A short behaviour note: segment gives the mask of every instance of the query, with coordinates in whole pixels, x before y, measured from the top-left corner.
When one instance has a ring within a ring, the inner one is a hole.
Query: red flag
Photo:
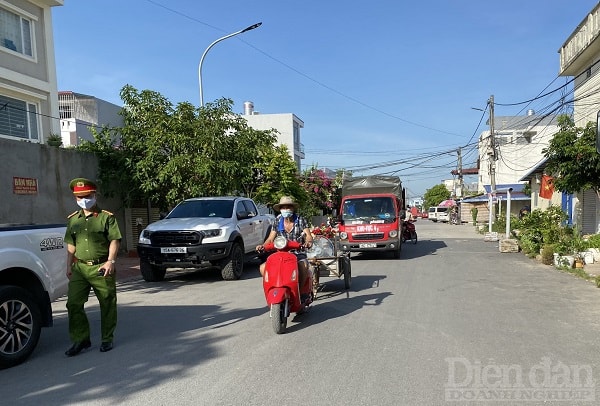
[[[551,176],[547,175],[543,175],[542,178],[540,190],[539,195],[542,198],[547,199],[551,199],[554,191],[553,179]]]

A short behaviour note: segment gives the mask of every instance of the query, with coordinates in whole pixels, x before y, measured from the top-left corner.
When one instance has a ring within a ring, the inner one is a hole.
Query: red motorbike
[[[303,286],[299,286],[299,273],[297,256],[288,251],[302,249],[300,242],[287,240],[284,236],[277,236],[273,243],[264,244],[264,251],[273,252],[267,259],[263,279],[263,286],[266,300],[270,308],[270,314],[273,328],[276,334],[284,334],[287,324],[287,319],[291,313],[303,313],[312,302],[314,297],[313,290],[313,273],[309,271],[309,276]]]
[[[414,222],[414,220],[407,220],[409,221],[404,221],[403,226],[402,238],[402,242],[410,241],[414,244],[418,243],[417,242],[417,235],[416,228]]]

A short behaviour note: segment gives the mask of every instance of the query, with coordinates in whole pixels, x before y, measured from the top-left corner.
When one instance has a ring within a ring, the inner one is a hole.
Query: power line
[[[272,60],[318,85],[336,94],[353,102],[378,113],[397,120],[419,127],[441,133],[454,136],[463,137],[464,135],[453,133],[448,131],[435,128],[408,120],[387,112],[346,94],[328,85],[323,83],[275,57],[268,53],[262,50],[243,39],[237,37],[235,38],[248,46]],[[163,5],[153,0],[145,0],[148,2],[159,7],[195,22],[202,24],[206,26],[222,32],[227,32],[224,30],[171,8]]]

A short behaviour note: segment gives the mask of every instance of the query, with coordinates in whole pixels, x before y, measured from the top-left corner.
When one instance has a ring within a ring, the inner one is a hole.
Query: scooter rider
[[[411,208],[408,204],[406,211],[405,209],[405,214],[404,221],[409,221],[414,220],[414,218],[412,214]]]
[[[295,213],[299,206],[290,196],[282,196],[278,204],[273,205],[273,209],[280,212],[276,219],[275,226],[266,239],[263,245],[258,245],[255,250],[259,252],[264,251],[264,244],[272,243],[277,235],[281,235],[285,237],[289,240],[300,242],[307,249],[311,247],[313,243],[313,239],[309,229],[308,224],[305,218]],[[309,267],[306,253],[302,252],[294,252],[298,259],[298,264],[300,280],[300,286],[302,287],[309,276],[308,271]],[[259,269],[262,276],[264,276],[266,262],[260,265]]]
[[[411,210],[411,208],[408,204],[406,208],[402,211],[404,212],[402,217],[403,221],[402,226],[402,235],[404,236],[406,231],[407,225],[408,222],[414,220]]]

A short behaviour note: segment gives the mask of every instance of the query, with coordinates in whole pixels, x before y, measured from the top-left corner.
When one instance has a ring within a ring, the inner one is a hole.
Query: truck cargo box
[[[396,195],[399,199],[403,198],[402,184],[400,178],[396,176],[373,175],[371,176],[353,177],[344,179],[342,186],[342,197],[350,195],[372,194],[389,193]]]

